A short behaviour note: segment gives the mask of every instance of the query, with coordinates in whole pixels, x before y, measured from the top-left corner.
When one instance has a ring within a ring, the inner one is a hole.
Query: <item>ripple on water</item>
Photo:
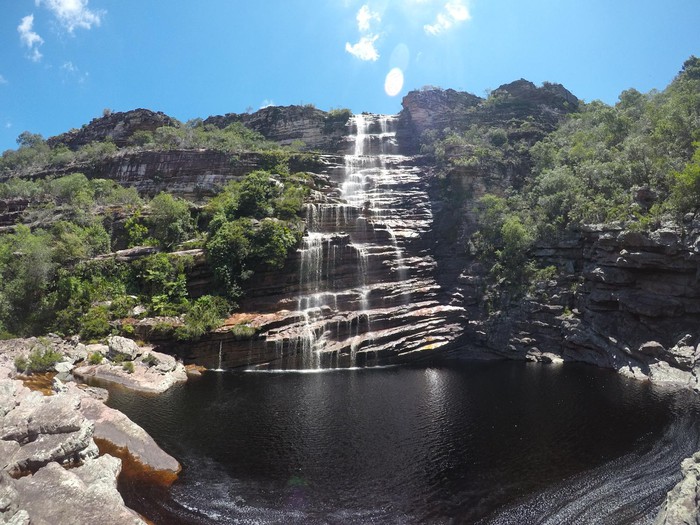
[[[615,524],[648,523],[671,486],[680,478],[680,461],[700,448],[696,399],[683,393],[675,394],[592,367],[573,365],[554,367],[516,363],[454,363],[426,368],[413,367],[309,374],[287,373],[241,373],[211,374],[156,398],[115,391],[109,402],[137,421],[184,466],[181,476],[168,491],[145,486],[121,487],[128,504],[158,523],[465,523],[522,524],[596,523]]]

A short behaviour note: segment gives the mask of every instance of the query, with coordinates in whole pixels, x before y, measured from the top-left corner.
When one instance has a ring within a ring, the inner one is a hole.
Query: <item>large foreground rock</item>
[[[180,467],[176,460],[161,450],[147,433],[121,413],[104,405],[100,389],[82,388],[73,382],[65,384],[54,379],[56,394],[48,396],[31,390],[19,380],[13,378],[14,371],[4,364],[11,359],[0,348],[0,524],[26,525],[63,524],[141,524],[145,523],[136,513],[126,507],[117,489],[117,478],[122,468],[122,460],[107,453],[100,457],[96,441],[128,462],[129,471],[154,477],[157,482],[170,483],[175,480]],[[148,368],[144,363],[141,367],[160,377],[170,374],[183,365],[164,358]],[[8,348],[10,356],[27,351],[34,343],[17,339],[17,345]],[[68,342],[69,349],[83,351],[73,342]]]
[[[94,423],[94,438],[105,440],[114,446],[123,449],[127,449],[131,456],[141,464],[154,470],[170,472],[173,476],[180,471],[180,465],[173,457],[164,452],[146,432],[122,413],[105,405],[100,401],[89,398],[84,398],[81,403],[80,412],[84,417]]]
[[[67,465],[75,464],[98,455],[98,450],[92,438],[94,425],[79,412],[80,397],[74,394],[62,394],[46,397],[36,392],[31,392],[18,381],[7,379],[0,381],[0,391],[7,400],[5,407],[6,412],[0,424],[0,461],[2,468],[12,473],[35,472],[52,461]]]
[[[35,474],[18,479],[14,483],[17,494],[17,505],[26,511],[31,518],[31,525],[54,525],[58,524],[85,525],[141,525],[145,523],[136,513],[125,506],[122,498],[117,489],[116,480],[121,468],[121,460],[107,455],[86,463],[80,467],[68,470],[55,463],[50,463]]]

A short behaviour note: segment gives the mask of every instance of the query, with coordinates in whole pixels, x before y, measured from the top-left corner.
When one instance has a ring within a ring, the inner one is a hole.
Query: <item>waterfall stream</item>
[[[432,227],[432,212],[424,174],[411,157],[400,155],[396,138],[397,116],[362,114],[353,116],[348,123],[350,146],[342,164],[329,169],[330,185],[318,192],[306,206],[307,229],[300,250],[299,292],[295,301],[296,312],[292,322],[269,330],[265,335],[267,342],[273,343],[283,368],[306,369],[367,366],[419,351],[437,348],[452,340],[459,331],[455,318],[461,314],[461,308],[446,305],[434,278],[435,262],[429,253],[426,237]]]

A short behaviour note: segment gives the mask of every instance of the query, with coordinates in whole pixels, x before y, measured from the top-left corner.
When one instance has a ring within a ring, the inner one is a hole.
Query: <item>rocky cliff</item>
[[[555,266],[557,277],[524,296],[516,296],[505,290],[495,306],[486,296],[486,277],[490,269],[468,243],[477,226],[474,213],[478,199],[486,193],[502,194],[521,186],[531,167],[526,148],[517,160],[506,157],[498,161],[452,166],[446,175],[465,197],[459,201],[445,192],[436,173],[433,177],[432,194],[435,216],[432,251],[438,263],[439,284],[452,292],[452,302],[466,308],[468,323],[458,345],[467,356],[489,355],[516,359],[581,361],[660,381],[676,381],[696,388],[696,350],[700,341],[697,325],[700,312],[700,256],[699,223],[690,217],[684,224],[667,223],[648,233],[626,230],[621,225],[590,225],[558,235],[556,239],[539,242],[531,254],[540,267]],[[494,90],[490,103],[466,94],[436,90],[411,93],[405,99],[401,120],[406,130],[439,132],[441,126],[460,128],[504,126],[509,140],[523,138],[519,122],[531,122],[524,144],[534,144],[579,104],[576,98],[561,86],[548,83],[539,88],[522,79]],[[641,199],[643,191],[636,188],[636,198]]]
[[[49,138],[47,142],[51,148],[62,145],[74,150],[93,142],[103,142],[107,140],[114,142],[118,147],[126,146],[133,134],[139,131],[147,131],[152,132],[163,126],[176,126],[178,122],[161,112],[155,112],[145,109],[137,109],[126,112],[107,112],[101,117],[93,119],[90,123],[77,130],[72,130],[66,133]]]
[[[546,83],[539,88],[529,81],[523,79],[501,86],[492,92],[487,100],[469,93],[435,88],[409,92],[402,101],[403,108],[399,115],[400,125],[398,137],[405,152],[418,153],[422,135],[427,132],[442,134],[447,130],[464,130],[472,126],[510,127],[514,131],[516,127],[520,127],[518,134],[530,136],[530,143],[538,140],[547,132],[552,130],[560,122],[562,117],[578,108],[579,102],[575,96],[559,84]],[[527,129],[520,125],[527,122]]]
[[[338,111],[326,112],[318,109],[311,105],[297,106],[272,106],[261,109],[253,113],[238,114],[232,113],[221,116],[211,116],[204,120],[204,124],[224,128],[232,123],[239,122],[251,129],[261,134],[266,138],[282,145],[298,144],[303,149],[327,152],[335,152],[339,150],[347,133],[346,124],[350,115],[349,111]]]

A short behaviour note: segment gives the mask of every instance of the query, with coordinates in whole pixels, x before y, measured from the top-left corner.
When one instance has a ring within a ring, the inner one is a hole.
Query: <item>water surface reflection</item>
[[[236,373],[212,374],[156,398],[115,390],[109,404],[127,413],[183,464],[183,474],[168,492],[132,483],[121,487],[129,504],[158,523],[477,523],[647,523],[669,488],[679,479],[679,461],[699,448],[698,404],[692,395],[676,394],[599,369],[581,365],[546,366],[512,362],[450,362],[434,366],[336,371],[312,374]]]

